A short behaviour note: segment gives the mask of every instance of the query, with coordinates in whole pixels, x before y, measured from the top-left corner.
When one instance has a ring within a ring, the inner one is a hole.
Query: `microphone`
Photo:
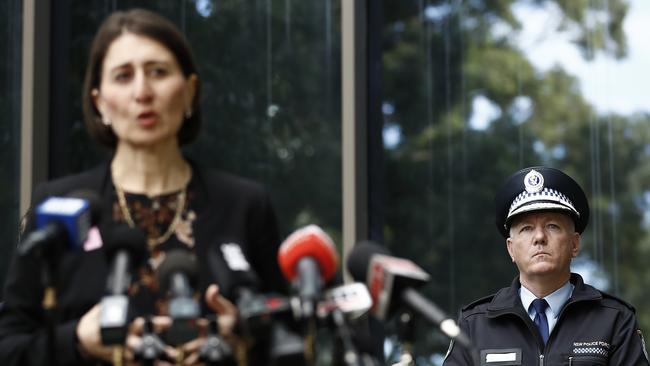
[[[249,340],[253,346],[252,350],[250,364],[265,362],[275,365],[304,365],[304,345],[301,338],[296,335],[286,326],[277,320],[286,320],[291,315],[291,306],[289,301],[285,296],[270,294],[258,294],[259,278],[250,265],[239,245],[231,242],[219,245],[208,251],[207,260],[214,280],[219,286],[219,291],[222,295],[235,303],[238,309],[238,327],[244,338]],[[269,356],[265,360],[264,355]]]
[[[40,255],[53,249],[57,246],[67,245],[70,249],[76,250],[82,247],[87,238],[90,227],[99,221],[100,212],[99,199],[92,191],[77,191],[65,197],[51,197],[35,207],[35,217],[36,229],[28,234],[17,249],[18,255],[23,256],[33,253]]]
[[[375,363],[369,355],[360,352],[354,340],[355,334],[349,324],[349,320],[356,320],[368,312],[372,305],[372,300],[366,286],[362,283],[356,281],[355,283],[338,286],[330,289],[325,292],[323,301],[318,304],[318,312],[319,318],[329,317],[332,321],[342,348],[342,362],[349,366],[374,365]]]
[[[235,302],[239,302],[239,298],[250,292],[257,290],[259,283],[258,277],[245,256],[239,244],[235,243],[224,243],[208,251],[208,261],[214,280],[219,286],[219,292],[225,297]]]
[[[102,298],[100,314],[100,331],[102,343],[106,345],[123,344],[126,338],[129,320],[129,299],[127,294],[131,281],[131,275],[133,270],[141,265],[148,255],[145,236],[142,230],[131,228],[127,225],[119,225],[109,232],[105,248],[107,257],[111,262],[109,276],[107,283],[107,295]]]
[[[213,278],[218,285],[220,294],[232,301],[238,308],[241,328],[248,336],[257,333],[270,322],[270,313],[274,313],[278,310],[288,310],[288,301],[271,302],[267,305],[268,296],[257,294],[259,281],[258,277],[248,261],[239,245],[231,242],[214,247],[208,251],[207,259]]]
[[[283,275],[296,286],[300,303],[300,315],[304,318],[309,318],[315,316],[316,304],[320,297],[323,284],[328,281],[334,276],[338,262],[338,256],[332,240],[321,228],[315,225],[310,225],[293,232],[281,245],[278,252],[278,262]]]
[[[172,325],[167,331],[165,336],[167,343],[174,346],[182,344],[194,339],[198,336],[198,330],[196,322],[200,315],[200,309],[198,301],[193,298],[195,285],[197,280],[197,267],[195,257],[187,251],[177,249],[167,252],[163,261],[158,268],[157,273],[158,282],[163,292],[168,293],[169,300],[168,309],[168,313],[172,320]]]
[[[237,307],[239,320],[238,325],[245,339],[255,339],[255,343],[263,343],[270,339],[269,351],[269,358],[273,359],[276,357],[284,361],[295,358],[302,357],[303,349],[302,342],[293,338],[291,331],[280,324],[276,324],[274,321],[288,318],[291,313],[291,305],[288,299],[284,296],[276,294],[262,294],[258,292],[259,278],[251,266],[238,243],[223,243],[208,252],[208,263],[214,279],[219,286],[219,292],[225,297],[234,302]],[[276,348],[273,341],[277,328],[282,328],[282,336],[277,339],[282,345],[282,339],[293,346]],[[298,347],[296,342],[301,343]]]
[[[470,339],[462,332],[454,320],[449,317],[433,303],[414,290],[429,281],[430,277],[426,272],[410,260],[390,256],[385,248],[370,242],[363,242],[356,245],[350,253],[347,263],[348,270],[355,280],[365,280],[373,301],[372,313],[382,320],[386,320],[401,305],[405,305],[433,324],[439,327],[444,334],[468,348],[472,347]]]
[[[32,254],[43,260],[43,265],[41,273],[41,280],[44,287],[42,304],[46,325],[47,349],[52,363],[56,363],[57,358],[55,325],[56,321],[55,310],[57,302],[56,287],[56,268],[59,251],[62,247],[67,246],[71,249],[80,249],[87,238],[91,226],[99,221],[100,211],[99,199],[94,192],[86,191],[77,191],[66,197],[51,197],[35,207],[35,224],[36,230],[30,232],[17,248],[18,255],[22,257]]]
[[[334,311],[338,311],[353,319],[359,318],[369,311],[372,306],[372,299],[367,288],[363,283],[356,282],[351,284],[341,285],[327,290],[324,295],[324,300],[318,304],[318,312],[319,318],[323,318],[330,314]]]

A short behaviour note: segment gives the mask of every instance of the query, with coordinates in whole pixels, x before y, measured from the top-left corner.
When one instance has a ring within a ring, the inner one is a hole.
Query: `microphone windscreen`
[[[291,282],[297,275],[297,265],[300,260],[308,257],[312,258],[318,263],[321,276],[325,282],[329,281],[335,274],[338,263],[338,256],[332,239],[319,227],[315,225],[309,225],[292,233],[281,245],[278,252],[278,262],[283,275]]]
[[[356,244],[350,252],[346,263],[348,271],[354,280],[365,283],[367,278],[368,269],[372,256],[376,254],[387,255],[391,255],[387,248],[371,241],[363,241]]]
[[[67,197],[84,199],[88,202],[90,215],[91,226],[97,225],[99,223],[101,216],[101,201],[99,195],[94,191],[86,189],[81,189],[70,192]]]
[[[130,227],[126,224],[118,224],[109,228],[106,233],[106,238],[104,246],[104,249],[109,260],[114,257],[118,250],[126,250],[129,254],[133,268],[138,267],[148,258],[148,250],[146,242],[146,237],[143,231],[139,229]]]
[[[165,257],[163,261],[157,269],[157,278],[163,292],[168,292],[170,279],[173,274],[179,272],[185,274],[192,287],[195,287],[197,281],[198,271],[195,257],[190,252],[180,249],[175,249],[165,253]]]

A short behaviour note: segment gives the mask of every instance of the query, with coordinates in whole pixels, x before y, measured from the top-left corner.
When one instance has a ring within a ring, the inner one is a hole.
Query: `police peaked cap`
[[[540,166],[525,168],[515,173],[506,180],[495,196],[495,223],[500,233],[505,237],[509,237],[509,229],[513,216],[526,212],[545,210],[550,210],[566,212],[574,219],[576,232],[582,233],[587,225],[589,217],[589,208],[586,196],[579,184],[569,176],[561,171],[553,168]]]

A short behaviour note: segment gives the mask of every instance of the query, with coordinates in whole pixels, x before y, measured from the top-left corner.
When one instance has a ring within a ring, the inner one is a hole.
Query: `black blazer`
[[[204,291],[208,284],[213,283],[206,261],[208,250],[218,244],[234,242],[239,244],[262,281],[260,290],[285,292],[286,286],[277,264],[277,251],[280,241],[275,215],[266,191],[257,183],[218,171],[206,170],[193,165],[193,174],[189,189],[197,194],[192,206],[198,216],[194,224],[195,253],[199,263],[199,290]],[[0,315],[0,365],[49,365],[54,364],[48,352],[44,311],[41,306],[43,291],[41,276],[42,263],[35,258],[14,256],[5,285],[5,303]],[[57,260],[56,279],[57,298],[55,336],[57,365],[68,365],[93,364],[81,358],[78,352],[75,331],[79,319],[92,307],[100,301],[105,292],[108,267],[103,248],[90,251],[64,251]],[[98,193],[101,199],[101,216],[98,226],[101,233],[107,231],[112,219],[112,205],[116,198],[108,163],[91,170],[43,184],[36,188],[32,198],[34,206],[50,196],[62,196],[78,190],[90,190]],[[34,221],[29,214],[26,232],[33,230]]]

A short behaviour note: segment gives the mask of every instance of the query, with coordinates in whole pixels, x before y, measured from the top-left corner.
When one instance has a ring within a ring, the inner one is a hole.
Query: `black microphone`
[[[214,280],[219,286],[219,292],[238,306],[240,325],[247,333],[253,333],[262,327],[269,325],[273,317],[288,315],[291,310],[289,299],[279,294],[259,294],[259,278],[245,256],[244,252],[238,244],[231,242],[216,246],[209,250],[207,256],[208,264]]]
[[[320,319],[327,317],[331,319],[342,348],[341,361],[348,366],[357,366],[374,365],[378,363],[373,360],[370,355],[361,352],[355,341],[359,338],[351,326],[351,322],[358,320],[370,310],[372,305],[372,300],[366,286],[359,282],[343,285],[332,288],[326,291],[324,295],[324,300],[319,303],[317,312]],[[335,351],[335,355],[339,352]]]
[[[238,308],[238,315],[240,320],[238,324],[239,328],[244,330],[244,335],[250,337],[256,333],[260,336],[259,331],[251,330],[249,318],[254,317],[250,313],[261,308],[260,303],[256,294],[259,282],[258,278],[244,254],[238,243],[228,242],[210,248],[207,253],[208,267],[214,281],[219,287],[219,293],[234,303]],[[223,362],[223,360],[232,358],[232,351],[218,333],[216,318],[209,321],[213,330],[211,335],[204,345],[201,359],[207,362]]]
[[[163,261],[157,269],[157,278],[163,292],[168,294],[169,301],[168,306],[168,314],[172,319],[172,325],[167,331],[165,335],[165,339],[167,343],[174,346],[182,344],[194,339],[198,336],[198,329],[196,321],[200,316],[200,309],[198,301],[193,297],[197,279],[197,264],[194,256],[188,252],[183,250],[173,250],[166,253]]]
[[[350,253],[347,263],[348,270],[354,279],[358,281],[365,281],[373,300],[373,307],[372,312],[381,320],[385,320],[393,314],[401,305],[405,305],[420,315],[429,322],[439,327],[444,334],[466,347],[472,348],[470,339],[464,334],[455,322],[433,303],[414,290],[429,281],[430,277],[426,272],[410,260],[389,256],[386,248],[370,242],[364,242],[356,245]]]
[[[99,221],[100,211],[99,199],[95,193],[90,191],[76,191],[64,197],[50,197],[34,208],[36,229],[29,233],[17,248],[17,252],[21,257],[33,253],[37,255],[48,256],[65,247],[74,250],[81,249],[88,236],[89,229]]]
[[[208,252],[207,256],[208,264],[214,280],[219,285],[219,293],[231,301],[238,307],[240,320],[242,320],[240,327],[244,329],[246,333],[253,333],[255,329],[251,329],[251,320],[255,319],[258,315],[264,314],[264,319],[269,320],[264,310],[263,302],[257,292],[259,282],[258,277],[245,256],[241,247],[237,243],[232,242],[221,244],[212,248]],[[252,328],[260,328],[257,326],[252,326]]]
[[[126,338],[129,320],[129,298],[127,294],[131,281],[132,272],[144,262],[148,255],[145,235],[141,230],[132,228],[124,224],[107,231],[105,248],[107,259],[111,262],[107,288],[107,295],[102,298],[100,314],[100,332],[103,345],[123,344]]]
[[[237,302],[241,296],[245,296],[245,293],[256,292],[259,286],[259,278],[251,266],[239,244],[232,242],[221,244],[212,248],[208,253],[208,263],[214,279],[219,286],[219,293],[232,301]]]
[[[244,338],[250,341],[254,346],[251,352],[249,363],[256,364],[263,362],[270,365],[301,366],[306,364],[304,357],[304,343],[301,337],[294,333],[285,323],[291,320],[291,305],[289,299],[279,294],[260,294],[258,289],[259,285],[259,278],[248,261],[241,247],[232,241],[214,247],[208,252],[207,259],[213,278],[218,285],[221,294],[235,303],[238,309],[238,327]]]

